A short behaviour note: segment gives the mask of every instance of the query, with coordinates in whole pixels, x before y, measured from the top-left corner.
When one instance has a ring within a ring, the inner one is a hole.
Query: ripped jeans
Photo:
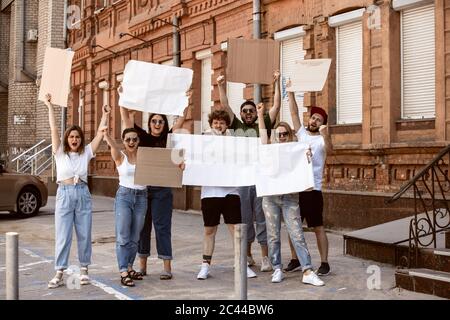
[[[274,269],[282,268],[281,257],[281,239],[280,235],[281,223],[281,217],[283,217],[288,233],[296,252],[302,267],[303,272],[309,269],[312,269],[310,252],[309,253],[303,232],[298,200],[298,195],[296,192],[295,194],[291,194],[263,197],[263,208],[265,215],[266,221],[269,255],[272,265]]]

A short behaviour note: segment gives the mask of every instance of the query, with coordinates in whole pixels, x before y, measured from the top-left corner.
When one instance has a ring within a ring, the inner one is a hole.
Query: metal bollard
[[[19,281],[18,266],[19,268],[18,259],[18,240],[19,234],[15,232],[7,232],[6,235],[6,300],[19,300],[19,291],[18,289],[19,285]]]
[[[247,224],[236,224],[235,227],[234,239],[235,257],[235,297],[241,300],[247,300]]]

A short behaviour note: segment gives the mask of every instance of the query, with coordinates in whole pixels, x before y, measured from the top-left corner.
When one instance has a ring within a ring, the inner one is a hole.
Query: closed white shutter
[[[293,128],[292,118],[291,118],[288,100],[288,96],[286,90],[286,84],[289,79],[293,76],[295,61],[304,60],[305,52],[303,49],[303,37],[298,37],[287,40],[281,42],[281,61],[280,66],[281,64],[282,86],[282,104],[280,113],[280,117],[281,121],[288,122]],[[304,110],[303,105],[303,101],[304,93],[300,92],[296,92],[296,99],[298,106],[300,117],[302,120]]]
[[[245,100],[243,97],[243,91],[246,86],[246,85],[241,83],[227,82],[227,96],[229,105],[233,111],[236,116],[240,119],[240,107]]]
[[[201,60],[202,65],[201,68],[202,75],[201,80],[201,96],[202,126],[202,133],[210,128],[208,121],[208,115],[210,114],[213,103],[211,94],[212,86],[211,80],[212,72],[211,57],[209,57]]]
[[[362,123],[362,118],[362,52],[363,48],[362,37],[362,22],[359,21],[337,27],[337,108],[337,123],[341,124]]]
[[[426,6],[403,10],[401,14],[402,24],[402,119],[410,119],[435,118],[435,15],[434,4]]]

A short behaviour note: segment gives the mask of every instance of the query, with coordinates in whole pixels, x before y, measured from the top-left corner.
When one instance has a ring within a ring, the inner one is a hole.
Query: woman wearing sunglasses
[[[298,193],[278,195],[263,197],[263,208],[266,219],[266,225],[268,236],[269,255],[274,271],[272,275],[272,283],[280,283],[284,278],[281,260],[281,244],[280,239],[281,219],[283,218],[290,238],[301,263],[303,274],[302,282],[316,286],[320,286],[324,285],[323,281],[314,273],[311,262],[311,257],[307,247],[303,231],[298,200]],[[272,136],[272,143],[285,143],[297,141],[290,125],[284,122],[280,122],[274,128],[275,132]],[[265,124],[262,120],[259,124],[260,137],[262,144],[269,144],[268,135]],[[264,104],[260,103],[257,107],[258,116],[264,116]]]
[[[156,243],[158,258],[163,260],[164,269],[160,275],[160,280],[172,280],[171,261],[173,258],[172,254],[171,233],[173,202],[173,196],[171,188],[165,187],[147,186],[148,196],[148,200],[147,211],[143,228],[141,232],[138,248],[138,252],[139,272],[135,273],[138,277],[147,275],[147,260],[150,255],[150,245],[152,222],[155,230]],[[169,124],[166,116],[162,114],[150,114],[148,122],[148,133],[135,123],[135,111],[120,107],[121,115],[126,127],[134,127],[140,140],[140,146],[144,147],[165,148],[166,146],[168,134],[176,131],[182,128],[188,108],[185,109],[184,115],[178,118],[170,131]],[[122,89],[119,86],[119,95]]]
[[[104,137],[106,141],[111,148],[111,155],[116,165],[119,176],[119,187],[116,193],[114,208],[115,213],[116,252],[121,281],[121,285],[132,287],[135,285],[133,280],[141,280],[144,278],[132,268],[138,249],[138,245],[141,231],[144,225],[145,217],[147,210],[147,187],[134,184],[134,175],[136,167],[137,151],[139,143],[139,139],[137,130],[133,128],[126,128],[122,134],[122,142],[125,150],[120,152],[120,148],[106,131]]]

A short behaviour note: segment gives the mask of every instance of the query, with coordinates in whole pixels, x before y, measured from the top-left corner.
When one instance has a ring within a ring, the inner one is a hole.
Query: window
[[[281,41],[280,65],[282,91],[282,104],[280,114],[280,120],[289,123],[293,128],[293,125],[289,107],[288,96],[286,89],[286,83],[291,77],[294,70],[296,61],[304,60],[305,52],[303,49],[303,37],[305,34],[303,27],[298,27],[275,33],[274,38],[276,40]],[[303,105],[304,92],[296,92],[295,95],[297,104],[299,108],[299,115],[302,120],[303,114],[304,110]]]
[[[434,118],[435,113],[435,15],[434,4],[410,8],[401,11],[401,35],[402,69],[401,73],[402,85],[402,119],[411,119]]]
[[[212,80],[211,82],[212,74],[212,55],[210,50],[208,49],[196,53],[196,59],[201,61],[201,125],[202,133],[210,128],[208,121],[208,116],[212,109],[213,104],[211,92],[212,90]]]
[[[329,18],[329,25],[336,28],[337,69],[336,71],[337,87],[337,124],[350,124],[362,122],[362,104],[363,100],[362,83],[363,44],[362,25],[362,15],[366,9],[359,9],[353,11],[331,17]]]

